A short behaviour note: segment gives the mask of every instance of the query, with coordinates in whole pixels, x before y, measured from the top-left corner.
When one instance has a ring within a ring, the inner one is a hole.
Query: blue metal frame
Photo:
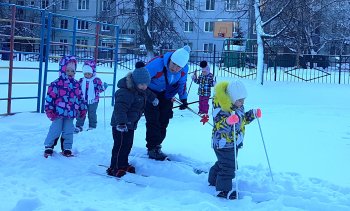
[[[48,16],[48,21],[46,41],[46,47],[45,65],[44,74],[43,91],[41,109],[42,114],[44,111],[45,102],[46,92],[47,77],[48,67],[49,58],[50,46],[51,33],[51,29],[52,23],[51,25],[52,19],[52,13],[49,13]],[[45,25],[45,21],[43,24]]]
[[[44,39],[41,39],[40,41],[40,45],[39,66],[39,77],[38,82],[39,80],[38,87],[38,91],[37,108],[37,112],[39,112],[40,108],[41,94],[42,96],[41,90],[42,92],[41,87],[43,86],[42,79],[42,73],[43,69],[42,65],[43,63]],[[41,10],[41,32],[40,36],[43,37],[45,36],[45,19],[46,13],[45,15],[45,10]]]
[[[114,67],[113,83],[112,96],[111,105],[114,106],[114,100],[115,102],[114,95],[116,87],[116,77],[117,73],[118,57],[118,51],[119,35],[119,26],[115,26],[115,30],[116,34],[115,32],[116,39],[115,50]]]

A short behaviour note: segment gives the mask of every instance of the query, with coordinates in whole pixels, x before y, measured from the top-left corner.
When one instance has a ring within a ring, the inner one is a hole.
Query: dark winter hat
[[[145,63],[141,61],[138,61],[137,63],[136,61],[135,68],[138,68],[145,67]]]
[[[139,68],[136,68],[132,73],[132,75],[134,82],[136,85],[141,84],[145,84],[149,85],[149,84],[151,80],[151,79],[150,75],[147,69],[143,67]]]
[[[199,66],[202,68],[203,68],[207,67],[208,63],[207,65],[207,61],[201,61]]]

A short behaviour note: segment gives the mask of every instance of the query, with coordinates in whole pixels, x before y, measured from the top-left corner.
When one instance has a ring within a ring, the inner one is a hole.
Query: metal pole
[[[234,144],[234,148],[235,164],[235,181],[236,195],[236,199],[238,199],[238,191],[239,193],[238,187],[238,183],[237,172],[238,168],[237,161],[237,144],[236,135],[235,124],[233,124],[233,134]]]
[[[94,58],[96,65],[97,63],[98,57],[98,53],[99,39],[100,23],[98,23],[100,22],[96,23],[96,27],[95,38],[95,45]]]
[[[115,26],[115,41],[114,58],[114,70],[113,79],[112,96],[111,104],[113,107],[114,103],[114,96],[113,96],[115,92],[116,78],[117,71],[118,59],[118,52],[119,36],[119,26]]]
[[[270,173],[272,180],[273,181],[274,181],[272,172],[268,156],[264,140],[261,127],[260,125],[259,118],[256,118],[258,123],[261,136],[265,152],[265,153],[267,160],[270,172]]]
[[[104,131],[106,128],[106,117],[105,119],[106,113],[106,109],[105,108],[106,104],[105,100],[106,102],[106,93],[105,95],[106,90],[103,91],[104,95]]]
[[[12,16],[11,25],[10,44],[9,67],[9,73],[8,92],[8,99],[7,114],[9,115],[11,112],[11,106],[12,100],[11,102],[12,94],[12,86],[13,66],[14,48],[14,39],[16,16],[15,18],[16,12],[16,6],[14,5],[13,4],[11,10]]]
[[[47,78],[48,70],[49,57],[50,51],[51,33],[52,19],[52,13],[49,13],[48,16],[47,36],[46,39],[45,60],[44,78],[43,87],[43,92],[45,95],[46,91]],[[42,98],[41,113],[45,112],[44,111],[45,99],[44,94]],[[45,25],[45,21],[43,24]]]
[[[38,91],[37,108],[37,112],[41,111],[40,110],[40,105],[41,97],[46,95],[44,94],[46,93],[41,93],[43,84],[42,77],[43,66],[42,68],[43,63],[44,47],[45,43],[44,40],[46,39],[40,39],[39,65],[39,78]],[[40,37],[43,38],[44,38],[45,34],[45,10],[41,10],[41,30]]]
[[[72,42],[72,46],[71,55],[76,56],[78,56],[74,54],[76,54],[76,37],[77,27],[77,23],[78,21],[76,17],[73,20],[73,33]]]

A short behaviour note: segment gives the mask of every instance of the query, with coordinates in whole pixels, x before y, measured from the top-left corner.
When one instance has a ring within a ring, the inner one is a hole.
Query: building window
[[[60,28],[63,29],[68,29],[68,20],[61,20],[60,24]]]
[[[88,44],[88,40],[84,39],[77,39],[77,43],[76,41],[77,45],[84,45],[86,46],[79,46],[77,47],[83,49],[87,49],[86,45],[87,46]]]
[[[88,10],[89,8],[89,0],[78,0],[78,10]]]
[[[205,22],[204,31],[207,32],[213,32],[214,24],[214,22]]]
[[[189,42],[188,43],[184,43],[184,46],[187,45],[192,49],[193,47],[193,43]]]
[[[225,1],[226,11],[232,11],[237,9],[237,5],[239,4],[239,0],[227,0]]]
[[[88,30],[88,27],[89,25],[87,21],[84,21],[78,20],[78,30]]]
[[[162,4],[169,5],[174,5],[173,1],[171,0],[162,0]]]
[[[185,30],[183,31],[188,32],[193,32],[194,24],[193,22],[185,22]]]
[[[68,43],[67,39],[60,39],[60,44],[59,48],[61,49],[65,46],[67,46],[64,44]]]
[[[215,0],[206,0],[206,2],[205,6],[206,10],[215,10]]]
[[[67,10],[68,8],[69,1],[67,0],[61,0],[61,3],[60,10]]]
[[[49,0],[41,0],[41,9],[47,9],[47,8],[49,5]]]
[[[195,10],[194,9],[194,5],[195,1],[193,0],[186,0],[186,10],[191,11]]]
[[[214,51],[214,44],[212,43],[205,43],[203,46],[203,50],[206,52],[210,53]]]
[[[106,23],[108,22],[103,22],[104,24],[102,24],[102,31],[110,31],[110,26],[105,24],[108,24]]]
[[[108,9],[108,1],[107,0],[103,0],[102,2],[101,9],[103,11],[107,11]]]

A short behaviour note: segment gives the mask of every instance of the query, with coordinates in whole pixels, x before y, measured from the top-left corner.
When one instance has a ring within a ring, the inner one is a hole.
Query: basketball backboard
[[[217,38],[230,38],[232,37],[233,29],[233,22],[221,21],[217,21],[215,22],[214,23],[214,37]]]

